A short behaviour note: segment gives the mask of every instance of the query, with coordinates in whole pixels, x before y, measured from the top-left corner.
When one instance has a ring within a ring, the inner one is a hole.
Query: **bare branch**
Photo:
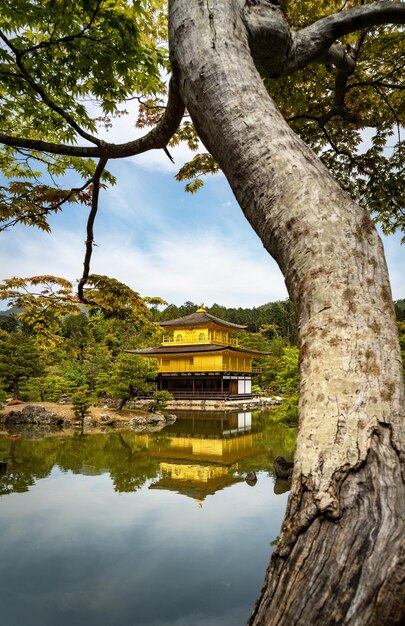
[[[94,241],[94,222],[97,215],[101,176],[107,162],[107,159],[100,159],[95,171],[93,178],[93,183],[92,204],[87,223],[86,253],[85,254],[83,274],[78,284],[78,296],[80,301],[86,303],[86,300],[83,291],[89,275],[90,269],[90,263]]]
[[[164,149],[180,124],[185,109],[177,87],[176,81],[172,75],[169,85],[169,90],[167,106],[158,124],[144,136],[126,143],[118,144],[103,142],[103,146],[79,146],[56,143],[33,139],[28,139],[0,133],[0,143],[11,147],[27,149],[47,153],[87,158],[87,157],[113,159],[122,158],[136,155],[152,149]]]

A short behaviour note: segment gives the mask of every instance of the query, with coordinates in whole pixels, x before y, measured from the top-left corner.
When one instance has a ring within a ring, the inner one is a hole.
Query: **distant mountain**
[[[271,302],[255,307],[258,310],[267,310],[273,307],[274,307],[274,305],[280,302],[283,303],[289,302],[289,299],[285,299],[283,300]]]
[[[4,310],[0,310],[0,317],[6,317],[20,313],[23,309],[16,307],[11,307],[8,309]]]

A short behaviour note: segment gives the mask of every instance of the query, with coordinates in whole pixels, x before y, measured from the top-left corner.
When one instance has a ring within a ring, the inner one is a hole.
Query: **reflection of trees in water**
[[[147,448],[138,444],[131,433],[117,433],[114,439],[113,462],[110,466],[110,474],[116,491],[123,492],[130,492],[135,491],[141,487],[149,479],[155,478],[159,470],[159,464],[151,457]]]
[[[7,462],[7,469],[0,477],[0,496],[15,492],[24,492],[34,485],[36,481],[49,475],[53,467],[57,466],[64,472],[70,471],[76,474],[89,474],[93,475],[109,473],[115,490],[121,492],[132,492],[138,490],[149,480],[155,479],[159,474],[160,462],[165,455],[164,451],[171,446],[172,436],[164,431],[147,435],[141,435],[128,431],[100,434],[77,434],[31,440],[0,435],[0,459]],[[263,413],[255,418],[254,430],[260,430],[262,434],[255,444],[255,448],[259,447],[263,449],[263,454],[243,458],[237,462],[237,473],[264,470],[274,476],[273,462],[279,454],[288,460],[292,460],[295,443],[296,429],[290,429],[278,423],[271,422],[268,415]]]
[[[48,476],[55,462],[55,447],[50,439],[44,439],[32,441],[26,441],[20,438],[11,437],[13,438],[0,437],[0,458],[7,463],[7,470],[0,475],[0,495],[6,495],[13,492],[24,492],[34,485],[37,480]]]
[[[254,418],[256,427],[261,433],[261,438],[257,443],[257,447],[262,448],[263,452],[259,457],[242,459],[238,464],[240,472],[246,473],[255,469],[255,465],[259,465],[261,470],[267,471],[275,480],[274,461],[277,456],[282,456],[291,463],[293,460],[297,434],[297,428],[292,428],[278,421],[273,421],[273,410],[260,412],[255,412]],[[287,490],[284,485],[275,485],[275,493],[282,493]]]
[[[151,458],[143,442],[136,442],[136,433],[109,433],[96,435],[79,435],[45,438],[37,440],[13,439],[4,436],[0,437],[0,458],[7,462],[7,469],[0,477],[0,494],[5,495],[10,493],[27,491],[36,481],[49,475],[53,467],[57,466],[64,472],[70,471],[76,474],[100,474],[108,472],[117,491],[134,491],[140,488],[147,479],[156,477],[158,470],[158,463]]]

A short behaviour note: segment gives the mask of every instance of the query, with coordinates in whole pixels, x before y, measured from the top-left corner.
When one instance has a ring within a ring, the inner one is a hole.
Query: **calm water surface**
[[[11,626],[236,626],[245,624],[261,586],[272,549],[271,542],[277,537],[286,506],[288,484],[273,478],[273,461],[278,454],[292,459],[296,430],[271,422],[268,414],[199,413],[181,415],[174,425],[152,434],[137,434],[132,431],[85,434],[49,433],[35,440],[35,434],[0,434],[0,459],[8,463],[7,471],[0,476],[0,607],[1,623]],[[254,487],[246,483],[243,476],[254,470],[259,478]]]

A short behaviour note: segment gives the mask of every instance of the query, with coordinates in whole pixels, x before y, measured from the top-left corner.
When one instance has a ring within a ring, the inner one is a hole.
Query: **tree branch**
[[[21,148],[54,154],[86,158],[90,157],[97,158],[114,159],[132,156],[154,149],[164,149],[180,124],[185,108],[179,93],[176,80],[172,75],[169,85],[168,101],[166,109],[157,125],[144,136],[132,141],[122,144],[103,142],[103,146],[79,146],[56,143],[33,139],[28,139],[0,133],[0,143],[15,148]]]
[[[37,84],[37,83],[28,72],[22,60],[22,56],[23,52],[18,50],[2,31],[0,31],[0,37],[9,47],[15,55],[16,64],[20,71],[23,78],[30,86],[34,92],[38,94],[43,102],[52,110],[59,115],[83,138],[92,143],[101,147],[104,143],[103,141],[87,132],[79,126],[72,116],[52,100],[42,86]]]
[[[388,0],[382,0],[358,7],[345,10],[319,20],[313,24],[293,34],[293,42],[289,62],[282,74],[289,74],[304,67],[310,63],[324,60],[327,53],[336,40],[347,34],[385,24],[405,24],[405,3]]]
[[[399,1],[385,0],[375,2],[355,8],[343,10],[324,18],[297,32],[291,30],[280,6],[271,0],[240,0],[243,7],[243,18],[249,34],[250,50],[256,66],[263,77],[274,78],[291,74],[313,62],[329,62],[341,69],[347,70],[355,65],[352,54],[347,53],[341,45],[335,45],[336,40],[349,33],[366,30],[382,24],[405,24],[405,4]]]
[[[20,54],[20,58],[31,52],[37,51],[37,50],[72,41],[83,36],[90,29],[94,22],[96,18],[101,4],[103,0],[97,0],[96,5],[90,18],[88,22],[78,33],[57,38],[52,40],[53,34],[52,32],[50,39],[42,41],[36,45],[24,49]]]
[[[366,86],[375,87],[375,86],[392,90],[405,90],[405,85],[399,84],[395,84],[387,83],[378,79],[376,80],[364,81],[354,82],[349,85],[347,89],[350,90],[352,89]]]
[[[95,171],[93,178],[93,183],[92,204],[87,223],[86,253],[85,254],[83,274],[78,284],[78,296],[80,301],[86,303],[86,300],[83,291],[89,275],[90,269],[90,262],[92,254],[94,239],[94,222],[97,214],[101,175],[107,163],[107,159],[100,159]]]
[[[345,98],[347,90],[347,85],[349,77],[354,73],[361,48],[367,34],[367,30],[362,30],[359,35],[350,57],[353,62],[345,68],[338,68],[335,77],[335,109],[343,113],[346,111],[345,106]]]

